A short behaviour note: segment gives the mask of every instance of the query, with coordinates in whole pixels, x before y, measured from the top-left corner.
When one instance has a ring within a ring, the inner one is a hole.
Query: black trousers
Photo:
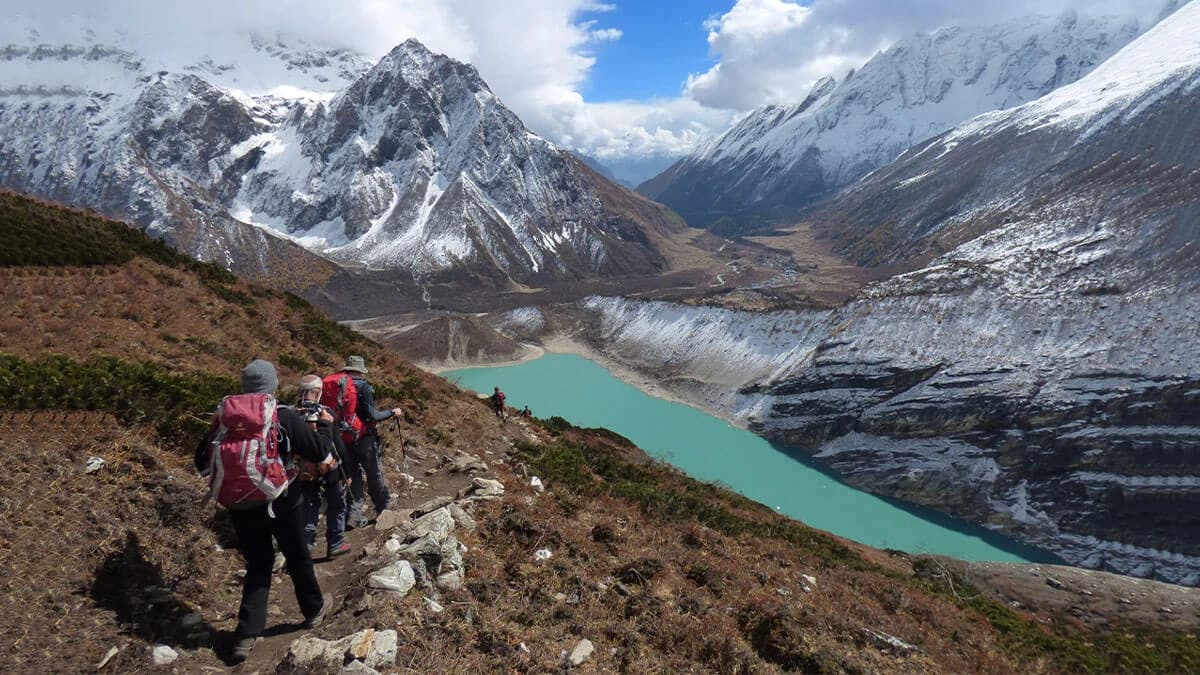
[[[278,542],[279,548],[286,558],[286,568],[293,583],[298,604],[306,619],[319,613],[323,604],[322,594],[316,578],[311,555],[305,541],[302,491],[295,484],[273,502],[274,519],[269,515],[267,505],[245,510],[231,510],[230,514],[246,564],[246,574],[235,639],[260,636],[265,628],[274,557],[273,539]]]

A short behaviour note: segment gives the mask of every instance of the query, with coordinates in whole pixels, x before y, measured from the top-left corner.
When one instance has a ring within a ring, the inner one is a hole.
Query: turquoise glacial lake
[[[508,405],[518,409],[527,404],[536,418],[559,416],[580,427],[606,427],[628,438],[652,456],[676,466],[694,478],[721,483],[750,498],[810,525],[874,547],[951,556],[973,561],[1058,562],[1057,557],[970,524],[925,509],[881,498],[848,486],[811,464],[800,451],[783,448],[693,407],[653,397],[619,379],[598,364],[576,355],[549,353],[540,358],[513,366],[461,369],[441,374],[464,388],[490,394],[496,385],[506,393]]]

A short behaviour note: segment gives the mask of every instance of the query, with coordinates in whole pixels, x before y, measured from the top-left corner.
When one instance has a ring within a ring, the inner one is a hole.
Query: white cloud
[[[594,111],[579,93],[595,61],[594,46],[622,38],[622,29],[604,24],[602,14],[615,6],[593,0],[445,0],[355,0],[331,5],[323,0],[279,0],[275,1],[211,0],[206,3],[178,3],[153,0],[43,0],[6,8],[3,14],[29,20],[0,23],[0,42],[13,37],[14,26],[32,21],[43,40],[70,39],[77,25],[116,28],[134,38],[140,49],[198,53],[222,42],[213,36],[241,32],[291,36],[319,44],[351,48],[375,60],[407,38],[416,37],[432,50],[475,65],[491,88],[532,130],[560,142],[611,139],[620,147],[646,148],[656,142],[678,154],[695,134],[693,122],[681,121],[675,113],[615,115],[604,109]],[[672,124],[635,129],[599,129],[601,123],[621,124],[634,119],[646,119],[648,124]],[[594,146],[579,148],[600,153],[613,148]]]
[[[604,28],[589,31],[589,36],[594,40],[599,42],[614,41],[620,39],[623,35],[623,30],[616,28]]]
[[[965,19],[976,23],[1028,12],[1056,12],[1067,6],[1127,12],[1158,4],[1158,0],[924,0],[813,0],[809,8],[794,0],[738,0],[729,11],[707,23],[709,52],[719,62],[708,71],[691,75],[677,99],[590,103],[580,93],[596,61],[595,49],[607,42],[624,39],[623,27],[611,25],[603,14],[615,6],[594,0],[348,0],[332,5],[324,0],[210,0],[204,3],[151,0],[0,0],[6,21],[0,23],[0,42],[21,22],[8,20],[25,15],[49,41],[76,15],[89,26],[110,25],[140,37],[139,45],[164,52],[212,48],[214,35],[252,31],[270,36],[279,33],[318,43],[351,48],[376,59],[403,40],[414,36],[433,50],[474,64],[491,87],[534,131],[560,143],[604,159],[683,154],[706,135],[723,130],[738,112],[770,102],[789,102],[801,96],[814,78],[858,65],[901,35]]]
[[[814,0],[806,6],[795,0],[738,0],[728,12],[707,21],[709,52],[717,63],[705,72],[688,75],[685,94],[706,106],[743,111],[766,104],[793,102],[801,98],[815,79],[827,75],[840,76],[905,35],[930,31],[951,24],[983,24],[1029,14],[1055,14],[1072,8],[1082,12],[1138,16],[1144,23],[1152,20],[1165,4],[1165,0],[975,0],[969,3],[958,0]]]

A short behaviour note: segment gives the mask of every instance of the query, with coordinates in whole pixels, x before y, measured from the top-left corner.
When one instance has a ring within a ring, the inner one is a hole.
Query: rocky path
[[[423,594],[425,612],[441,612],[439,592],[458,590],[465,580],[465,567],[462,556],[466,549],[454,534],[476,527],[471,512],[476,501],[500,498],[505,487],[490,476],[489,461],[507,445],[507,434],[481,443],[480,455],[406,446],[407,467],[398,449],[390,450],[384,461],[389,474],[393,508],[378,515],[371,524],[346,533],[353,548],[349,554],[333,559],[315,558],[316,571],[323,591],[333,596],[333,604],[322,627],[307,631],[299,627],[300,616],[289,578],[280,564],[273,579],[267,634],[261,639],[247,661],[233,668],[232,672],[368,672],[393,666],[396,657],[397,631],[366,628],[360,616],[371,609],[377,598],[384,595],[402,597],[414,592]],[[236,623],[236,605],[212,625],[219,631],[214,652],[223,658],[228,654],[230,634]],[[193,661],[179,671],[216,672],[228,668]],[[525,434],[521,421],[506,424],[506,431]],[[322,523],[315,551],[325,551]]]

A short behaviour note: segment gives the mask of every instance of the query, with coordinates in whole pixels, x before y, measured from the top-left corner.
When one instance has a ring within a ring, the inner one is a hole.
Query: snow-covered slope
[[[583,307],[596,318],[591,334],[610,355],[660,375],[699,402],[742,420],[768,437],[805,449],[856,486],[951,512],[1053,550],[1072,563],[1200,585],[1200,284],[1200,156],[1194,151],[1200,120],[1200,2],[1190,2],[1075,84],[1011,111],[984,115],[912,150],[833,200],[817,216],[838,235],[843,251],[869,260],[913,263],[914,271],[865,287],[854,300],[829,312],[799,311],[765,316],[624,300],[592,300]],[[722,340],[697,340],[719,325]],[[736,354],[743,369],[729,368],[726,353]]]
[[[401,271],[412,276],[483,280],[490,285],[609,275],[654,273],[664,265],[654,243],[661,234],[680,225],[668,211],[597,176],[564,151],[532,133],[494,95],[472,67],[432,53],[411,39],[373,65],[354,53],[250,35],[222,40],[220,49],[198,54],[184,50],[169,62],[149,61],[117,37],[92,35],[66,44],[43,44],[36,35],[0,49],[0,185],[129,219],[199,256],[237,265],[255,252],[233,244],[248,237],[243,222],[291,240],[343,264]]]
[[[976,115],[1025,103],[1078,79],[1139,34],[1137,20],[1114,17],[1090,17],[1071,10],[1057,17],[1028,17],[993,26],[948,28],[904,39],[837,83],[830,78],[818,82],[802,103],[792,106],[770,106],[753,112],[728,132],[713,140],[639,188],[644,193],[671,206],[695,225],[704,226],[725,215],[743,219],[754,214],[785,213],[854,181],[895,159],[902,151]]]

